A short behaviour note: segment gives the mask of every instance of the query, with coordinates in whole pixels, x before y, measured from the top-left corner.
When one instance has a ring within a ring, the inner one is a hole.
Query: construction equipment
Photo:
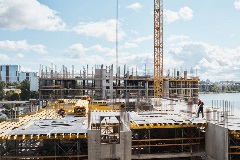
[[[159,98],[163,96],[163,0],[154,0],[154,98]]]
[[[74,107],[74,117],[86,117],[88,112],[88,105],[89,101],[87,100],[81,100],[81,99],[77,101]]]
[[[83,106],[75,106],[74,109],[74,117],[85,117],[87,114],[87,108]]]
[[[58,112],[59,115],[63,117],[65,117],[66,113],[66,111],[62,108],[60,108],[60,110]]]

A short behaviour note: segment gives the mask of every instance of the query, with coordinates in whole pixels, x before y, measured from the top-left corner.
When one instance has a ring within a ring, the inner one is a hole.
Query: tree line
[[[200,91],[203,92],[210,92],[219,93],[234,92],[240,92],[240,85],[225,85],[221,86],[214,84],[210,84],[212,85],[208,85],[207,89],[200,88]]]
[[[39,93],[35,91],[30,91],[30,81],[26,79],[24,81],[20,82],[8,82],[0,81],[0,100],[4,100],[13,101],[17,100],[28,101],[30,99],[38,99],[39,95]],[[18,89],[22,92],[19,93],[14,90],[14,89]],[[6,91],[5,93],[4,89],[11,89],[13,90]]]

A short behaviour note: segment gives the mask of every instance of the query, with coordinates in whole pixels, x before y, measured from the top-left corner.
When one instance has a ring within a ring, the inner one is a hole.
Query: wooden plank
[[[132,142],[136,142],[141,141],[141,142],[156,141],[164,141],[179,140],[195,140],[204,139],[204,137],[194,137],[190,138],[176,138],[162,139],[146,139],[136,140],[132,140]]]
[[[132,145],[132,148],[147,147],[158,147],[173,146],[186,146],[197,145],[201,143],[184,143],[182,144],[159,144],[153,145],[149,144],[141,145]]]

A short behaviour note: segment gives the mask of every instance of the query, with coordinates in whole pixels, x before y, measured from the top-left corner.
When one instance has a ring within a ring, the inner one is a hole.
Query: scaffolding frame
[[[87,159],[87,140],[78,138],[73,140],[65,139],[51,139],[37,140],[33,139],[11,140],[1,140],[1,149],[0,151],[2,160],[13,159],[29,158],[30,159],[46,159],[55,158],[55,160],[75,159],[78,160],[83,159]]]
[[[200,127],[184,127],[180,128],[164,128],[142,129],[132,129],[132,155],[136,154],[140,155],[141,154],[151,154],[158,153],[156,154],[162,153],[160,154],[169,153],[189,153],[189,157],[193,155],[193,152],[202,152],[205,148],[205,142],[204,144],[205,137],[205,133],[201,131]],[[171,157],[171,154],[169,154],[169,157]]]

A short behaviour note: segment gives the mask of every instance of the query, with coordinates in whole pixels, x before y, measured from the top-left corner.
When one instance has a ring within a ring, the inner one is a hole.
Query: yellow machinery
[[[90,102],[91,101],[91,97],[87,95],[83,95],[75,97],[78,98],[82,100],[86,100]]]
[[[75,106],[74,109],[74,117],[85,117],[87,115],[87,111],[86,107],[82,106]]]
[[[125,107],[125,103],[123,102],[116,102],[112,105],[110,105],[109,106],[108,101],[102,100],[90,100],[92,99],[88,96],[82,96],[78,99],[60,99],[55,102],[55,108],[59,110],[63,108],[65,112],[66,110],[66,114],[73,114],[75,118],[76,117],[83,117],[87,116],[89,110],[94,111],[109,111],[118,110]]]
[[[83,117],[87,115],[88,111],[88,105],[90,98],[89,96],[81,96],[80,99],[58,99],[55,103],[55,109],[59,110],[58,111],[59,116],[61,112],[59,111],[64,110],[65,112],[64,117],[66,113],[67,114],[72,114],[76,117]]]
[[[88,105],[89,101],[87,99],[83,100],[81,99],[77,101],[74,107],[74,116],[77,117],[85,117],[87,115],[88,111]]]
[[[111,110],[112,108],[108,105],[107,101],[101,100],[97,101],[91,101],[89,105],[89,108],[92,110],[90,111],[99,110]]]

